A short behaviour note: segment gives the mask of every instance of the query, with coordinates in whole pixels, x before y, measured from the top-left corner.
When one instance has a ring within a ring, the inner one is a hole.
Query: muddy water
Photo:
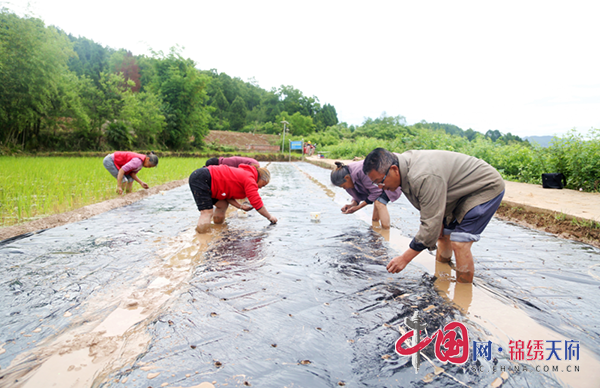
[[[345,192],[328,184],[329,171],[307,164],[271,163],[272,183],[260,191],[267,208],[281,221],[273,226],[254,211],[245,219],[232,212],[225,227],[214,227],[210,235],[198,236],[192,230],[199,215],[186,186],[66,227],[57,228],[0,246],[0,269],[4,272],[0,293],[5,312],[0,317],[0,386],[129,386],[133,387],[258,386],[463,386],[484,387],[504,381],[511,386],[561,386],[565,381],[574,386],[597,386],[599,369],[591,349],[598,349],[597,315],[591,307],[598,290],[597,250],[495,221],[473,251],[478,259],[476,285],[468,288],[454,287],[451,267],[434,267],[433,257],[426,252],[401,275],[390,275],[384,270],[389,257],[401,251],[418,226],[418,214],[403,200],[389,206],[394,227],[389,235],[369,225],[370,212],[348,216],[338,212]],[[569,362],[582,370],[572,374],[580,383],[565,373],[522,372],[523,362],[510,362],[507,352],[498,352],[491,361],[479,361],[485,372],[473,372],[470,360],[463,366],[439,363],[430,345],[417,375],[408,358],[396,355],[393,345],[406,328],[402,322],[416,310],[423,312],[430,334],[454,319],[468,325],[470,340],[490,341],[506,348],[509,340],[570,338],[581,342],[580,361]],[[309,220],[312,211],[321,211],[320,223]],[[507,367],[521,366],[519,373]]]

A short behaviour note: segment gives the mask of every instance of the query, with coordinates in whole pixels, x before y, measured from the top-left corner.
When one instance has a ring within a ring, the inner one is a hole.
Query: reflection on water
[[[404,319],[419,310],[428,324],[426,336],[453,320],[467,324],[470,340],[506,343],[507,337],[500,338],[472,314],[481,310],[482,288],[535,305],[553,292],[524,287],[522,281],[496,280],[498,274],[525,274],[538,278],[598,280],[536,255],[533,260],[547,260],[548,264],[532,263],[514,252],[514,240],[506,240],[513,226],[495,225],[476,250],[478,277],[475,286],[455,284],[451,267],[425,252],[420,260],[433,268],[430,275],[416,262],[399,275],[391,275],[384,269],[390,257],[399,253],[397,233],[399,228],[408,242],[419,217],[403,202],[389,205],[394,230],[371,228],[359,215],[342,215],[337,202],[344,191],[329,185],[329,171],[306,164],[272,163],[272,182],[260,191],[264,203],[280,221],[274,226],[252,210],[245,218],[230,212],[225,226],[213,226],[211,234],[203,237],[192,232],[199,216],[188,188],[184,187],[87,220],[0,246],[0,268],[6,275],[1,283],[0,300],[7,309],[0,321],[4,328],[0,340],[0,385],[12,386],[18,380],[34,384],[58,371],[69,376],[60,382],[81,386],[196,386],[206,381],[218,386],[312,387],[351,386],[457,386],[488,387],[501,373],[474,373],[469,360],[463,367],[438,362],[432,346],[426,347],[421,368],[416,375],[409,358],[396,355],[395,342],[405,330]],[[510,373],[510,386],[561,386],[549,373]],[[500,355],[490,360],[478,361],[483,367],[519,365]],[[560,248],[550,243],[543,246],[561,257]],[[320,212],[320,222],[311,222],[310,212]],[[509,251],[516,261],[503,260]],[[504,251],[491,245],[504,244]]]

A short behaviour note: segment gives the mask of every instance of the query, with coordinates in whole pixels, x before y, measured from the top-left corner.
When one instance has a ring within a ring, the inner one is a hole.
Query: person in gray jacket
[[[400,186],[405,196],[420,212],[421,225],[418,232],[411,242],[408,249],[400,256],[393,258],[387,265],[388,272],[395,273],[402,271],[419,252],[425,249],[434,250],[437,242],[436,259],[441,262],[450,262],[453,251],[455,256],[457,283],[472,283],[474,272],[474,264],[471,249],[473,242],[478,241],[481,234],[498,208],[504,194],[504,181],[496,169],[478,158],[455,152],[434,150],[423,150],[407,151],[401,154],[392,153],[382,148],[378,148],[369,153],[363,164],[363,171],[381,189],[394,191]]]

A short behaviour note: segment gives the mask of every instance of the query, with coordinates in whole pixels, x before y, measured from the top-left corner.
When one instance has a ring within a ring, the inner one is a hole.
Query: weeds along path
[[[246,386],[276,387],[287,386],[410,386],[432,382],[437,387],[486,387],[499,381],[516,386],[559,387],[563,381],[577,388],[598,380],[599,366],[591,349],[598,349],[597,316],[589,314],[599,293],[596,268],[591,263],[600,253],[586,245],[557,243],[555,237],[494,220],[494,225],[477,245],[476,282],[470,292],[454,287],[452,268],[429,268],[435,259],[428,252],[399,275],[390,275],[385,268],[389,258],[397,254],[418,228],[418,214],[401,200],[389,206],[394,229],[388,234],[369,225],[370,213],[342,214],[339,209],[346,199],[344,190],[329,185],[329,171],[306,163],[270,163],[271,183],[260,192],[267,209],[280,220],[275,226],[253,211],[243,218],[231,211],[225,226],[215,226],[209,235],[200,236],[192,231],[199,215],[188,187],[180,187],[89,218],[0,245],[0,271],[5,274],[0,285],[0,302],[6,308],[0,318],[0,387],[69,386],[73,387]],[[470,341],[490,341],[507,349],[509,340],[572,338],[581,342],[580,374],[572,374],[578,381],[561,374],[522,372],[527,361],[511,361],[507,351],[494,353],[493,359],[456,365],[438,361],[433,346],[426,347],[418,374],[411,365],[411,358],[395,354],[395,343],[406,330],[404,319],[412,316],[418,310],[428,325],[427,336],[453,320],[467,325]],[[321,222],[310,222],[312,211],[321,211]],[[484,309],[485,305],[508,319],[509,323]]]

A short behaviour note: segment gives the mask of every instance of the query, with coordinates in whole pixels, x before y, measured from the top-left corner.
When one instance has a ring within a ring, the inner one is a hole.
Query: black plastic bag
[[[566,184],[566,177],[561,173],[542,173],[542,184],[543,188],[562,189]]]

